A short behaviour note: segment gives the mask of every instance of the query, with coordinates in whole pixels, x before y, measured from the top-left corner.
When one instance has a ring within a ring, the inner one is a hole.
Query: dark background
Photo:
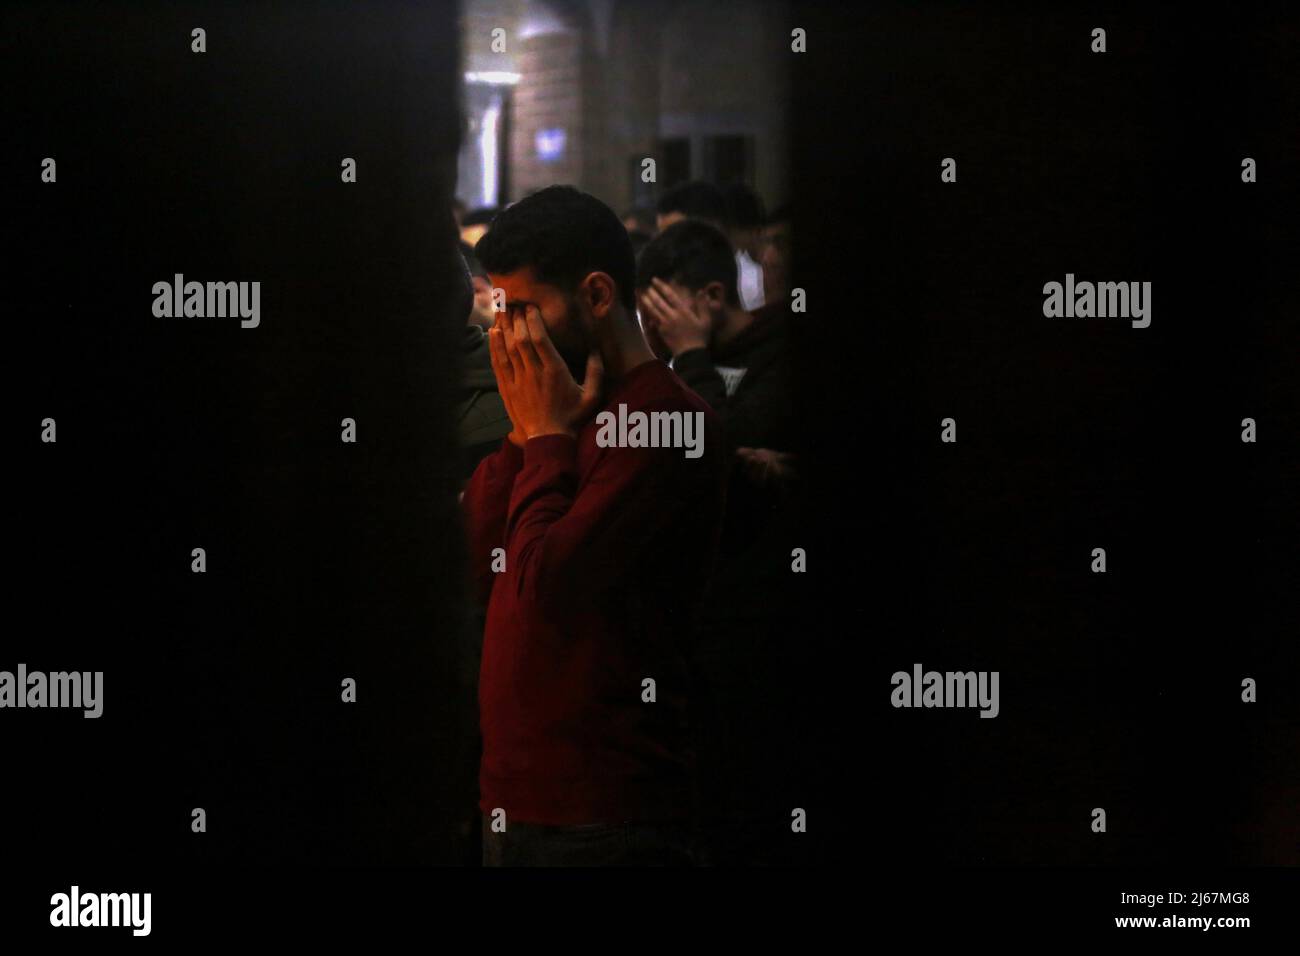
[[[280,5],[27,6],[6,16],[4,58],[16,67],[6,151],[18,254],[10,283],[9,399],[16,423],[57,419],[57,445],[15,439],[13,619],[5,641],[6,668],[104,670],[105,716],[87,721],[74,711],[5,711],[8,758],[26,784],[13,797],[24,822],[9,839],[86,861],[375,863],[459,861],[453,805],[473,795],[456,671],[461,610],[451,406],[463,308],[449,201],[457,140],[454,9],[447,4],[288,4]],[[180,272],[192,280],[261,280],[261,327],[244,330],[235,319],[153,319],[151,286]],[[57,186],[31,175],[45,155],[58,159]],[[342,678],[358,681],[357,705],[340,703]],[[190,833],[191,808],[207,810],[207,834]],[[190,573],[192,548],[207,549],[207,574]],[[208,53],[191,53],[190,30],[205,27]],[[357,160],[357,184],[340,182],[342,158]],[[340,441],[342,418],[357,420],[358,443]]]
[[[811,304],[797,341],[812,477],[808,596],[786,691],[807,744],[799,766],[778,771],[810,813],[809,862],[863,868],[956,863],[1296,863],[1295,528],[1287,511],[1296,485],[1294,227],[1284,200],[1296,180],[1296,22],[1283,5],[1206,14],[824,3],[795,6],[810,41],[794,72],[796,275]],[[457,676],[462,609],[449,410],[459,312],[448,201],[456,146],[454,12],[439,5],[324,5],[280,8],[24,6],[6,11],[5,221],[10,237],[5,390],[15,436],[4,666],[105,671],[105,718],[85,722],[77,712],[7,711],[4,720],[6,850],[16,859],[66,861],[51,886],[135,866],[153,887],[164,863],[461,863],[460,813],[475,787]],[[1041,285],[1069,272],[1081,279],[1153,282],[1153,324],[1043,318]],[[197,280],[261,280],[263,323],[151,318],[151,285],[178,272]],[[1001,712],[893,710],[888,677],[919,662],[931,670],[1000,670]],[[189,29],[208,29],[208,55],[189,53]],[[59,443],[39,445],[38,422],[57,418]],[[58,186],[39,183],[42,157],[58,159]],[[337,703],[346,676],[359,681],[358,706]],[[195,840],[188,812],[206,808],[209,833]],[[1107,28],[1109,53],[1089,52],[1091,27]],[[342,417],[358,420],[359,444],[338,441]],[[339,182],[342,157],[358,159],[359,183]],[[958,444],[939,443],[940,419],[957,419]],[[1259,443],[1240,443],[1240,419],[1258,420]],[[1091,548],[1107,548],[1108,573],[1090,574]],[[1256,158],[1260,182],[1241,184],[1240,159]],[[194,546],[207,548],[208,574],[189,573]],[[958,160],[958,183],[940,183],[940,159]],[[1259,681],[1259,703],[1240,703],[1244,676]],[[1107,834],[1089,830],[1094,806],[1107,808]]]
[[[797,245],[812,304],[804,349],[821,471],[816,493],[837,561],[825,581],[824,627],[835,630],[845,723],[856,721],[835,762],[858,781],[836,791],[866,859],[886,864],[1271,864],[1300,862],[1300,780],[1296,724],[1297,540],[1296,320],[1297,22],[1284,5],[1185,9],[937,4],[809,5],[809,54],[796,68]],[[990,721],[972,711],[892,709],[889,676],[920,662],[928,670],[1000,670],[1001,714]],[[1044,319],[1042,285],[1073,272],[1078,280],[1152,281],[1152,325],[1135,330],[1127,320]],[[1259,703],[1241,703],[1241,679],[1257,679]],[[942,418],[957,419],[957,444],[939,442]],[[1108,53],[1091,54],[1091,29],[1107,29]],[[1240,182],[1242,157],[1256,158],[1259,182]],[[1240,442],[1243,417],[1258,421],[1258,444]],[[1090,573],[1092,548],[1106,548],[1107,574]],[[1106,808],[1108,833],[1090,832],[1092,808]],[[940,182],[942,158],[958,160],[957,183]]]

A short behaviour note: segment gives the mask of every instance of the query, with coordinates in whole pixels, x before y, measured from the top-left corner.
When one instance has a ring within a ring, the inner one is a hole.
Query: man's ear
[[[617,302],[616,285],[611,276],[606,273],[597,271],[588,274],[580,285],[579,292],[586,302],[593,317],[599,319],[607,319]]]
[[[726,296],[723,284],[719,281],[711,281],[698,291],[704,295],[707,307],[712,311],[722,310],[726,304]]]

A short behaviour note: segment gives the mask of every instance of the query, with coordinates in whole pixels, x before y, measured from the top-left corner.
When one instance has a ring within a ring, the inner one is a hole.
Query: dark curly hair
[[[612,210],[596,198],[568,185],[549,186],[507,207],[495,216],[487,233],[478,242],[473,250],[480,263],[490,272],[508,274],[530,266],[539,280],[571,292],[592,271],[606,272],[615,282],[618,300],[630,311],[635,311],[635,257],[625,227]]]
[[[670,282],[675,281],[694,291],[714,281],[722,283],[726,303],[735,306],[740,304],[737,286],[737,266],[734,249],[725,235],[706,222],[688,219],[669,226],[640,251],[638,262],[637,289],[646,288],[655,277]]]

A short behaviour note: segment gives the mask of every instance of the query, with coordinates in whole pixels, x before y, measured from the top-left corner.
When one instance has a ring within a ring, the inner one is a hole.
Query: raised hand
[[[641,295],[641,309],[648,327],[652,329],[674,357],[692,349],[708,346],[712,332],[710,315],[700,302],[698,295],[690,299],[683,299],[667,282],[655,277]]]
[[[603,381],[603,365],[598,350],[590,353],[583,385],[577,383],[550,338],[536,306],[527,305],[523,315],[511,319],[508,313],[498,313],[497,324],[489,333],[490,351],[506,410],[514,426],[509,440],[520,446],[529,438],[552,434],[565,434],[575,437],[580,426],[593,415],[599,406]]]

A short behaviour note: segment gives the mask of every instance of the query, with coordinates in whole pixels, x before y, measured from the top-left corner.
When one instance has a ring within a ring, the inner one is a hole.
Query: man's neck
[[[623,377],[635,368],[656,358],[639,327],[627,321],[617,320],[603,326],[598,344],[604,366],[604,371],[606,379],[618,379]]]
[[[753,315],[740,307],[726,306],[723,321],[716,329],[710,343],[712,348],[723,347],[731,342],[753,322]]]

